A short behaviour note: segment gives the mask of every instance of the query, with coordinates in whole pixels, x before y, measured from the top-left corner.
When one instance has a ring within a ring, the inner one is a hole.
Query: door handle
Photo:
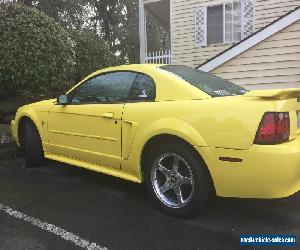
[[[107,112],[103,113],[102,117],[107,118],[113,118],[114,117],[114,113],[110,112]]]

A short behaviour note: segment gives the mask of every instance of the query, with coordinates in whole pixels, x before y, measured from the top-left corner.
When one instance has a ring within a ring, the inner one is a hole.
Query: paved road
[[[0,161],[0,203],[28,215],[59,227],[108,249],[248,249],[239,247],[239,234],[244,233],[291,233],[300,236],[300,193],[290,198],[278,200],[259,200],[225,199],[218,198],[213,201],[195,218],[186,220],[174,218],[157,211],[152,205],[143,186],[82,169],[54,162],[35,169],[24,168],[22,159]],[[52,249],[81,249],[68,241],[19,219],[13,217],[0,210],[0,249]]]

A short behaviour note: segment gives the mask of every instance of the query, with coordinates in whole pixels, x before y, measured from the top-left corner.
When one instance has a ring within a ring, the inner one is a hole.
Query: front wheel
[[[175,144],[173,143],[161,144],[148,155],[145,172],[145,179],[147,187],[154,201],[159,208],[168,213],[173,215],[186,217],[191,216],[198,212],[201,207],[206,203],[213,193],[213,189],[211,179],[208,170],[197,154],[189,147],[181,143]]]
[[[37,129],[34,124],[30,122],[26,122],[25,127],[24,148],[25,148],[24,153],[25,151],[25,162],[27,167],[36,167],[42,164],[44,160],[44,155],[42,143],[39,133]]]

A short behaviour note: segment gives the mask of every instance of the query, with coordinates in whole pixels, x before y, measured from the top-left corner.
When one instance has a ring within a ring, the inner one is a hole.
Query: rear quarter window
[[[160,68],[181,78],[190,84],[194,86],[213,97],[227,96],[242,95],[249,91],[227,80],[221,78],[199,70],[184,66],[170,65],[165,66],[161,66]]]

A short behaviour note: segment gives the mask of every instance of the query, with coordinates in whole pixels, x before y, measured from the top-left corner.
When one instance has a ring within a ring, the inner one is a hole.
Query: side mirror
[[[69,103],[67,95],[62,95],[57,98],[57,103],[61,105],[67,105]]]

